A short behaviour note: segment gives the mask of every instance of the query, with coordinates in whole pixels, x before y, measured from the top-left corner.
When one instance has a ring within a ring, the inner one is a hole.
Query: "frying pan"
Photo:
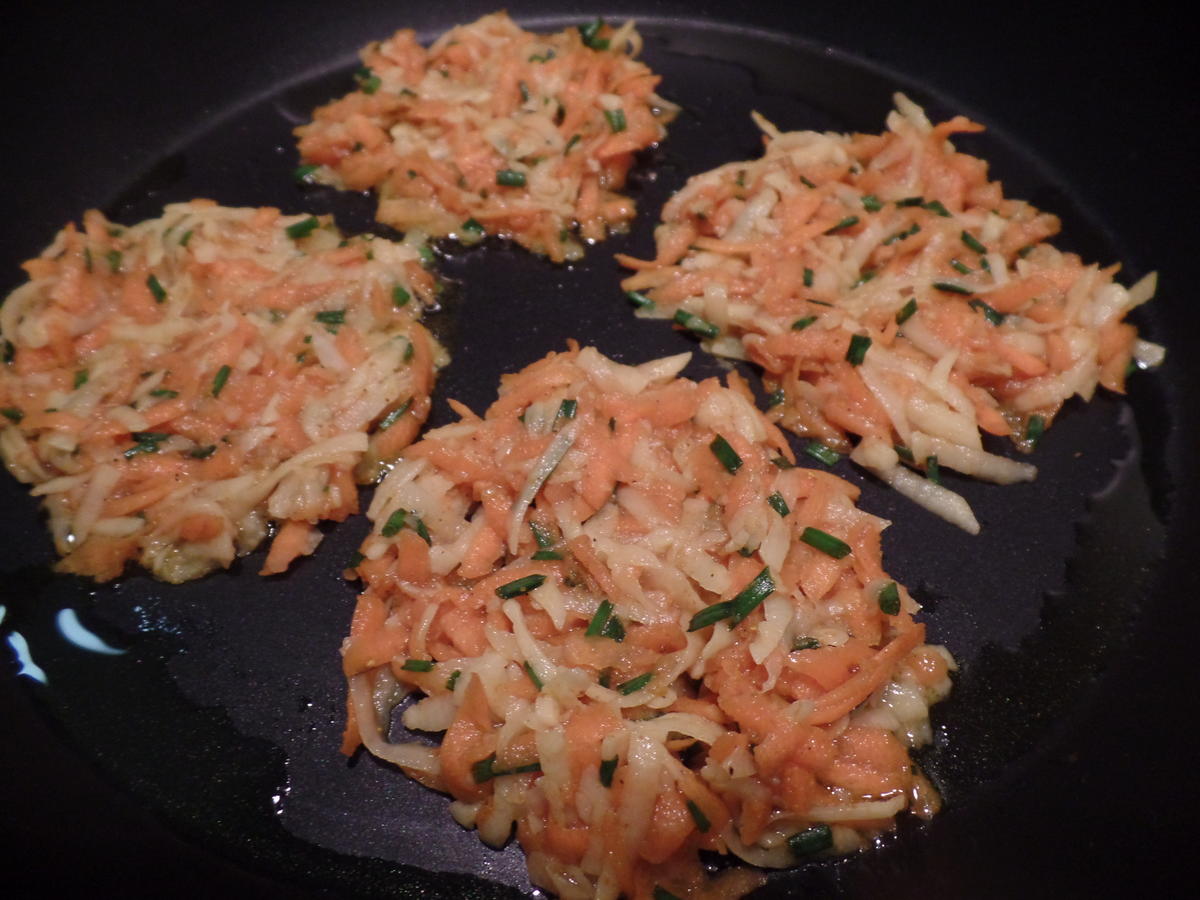
[[[958,483],[981,515],[985,533],[973,539],[904,504],[843,462],[836,471],[863,486],[863,506],[895,521],[884,545],[888,568],[923,601],[932,639],[948,644],[963,665],[952,698],[935,708],[936,744],[919,758],[944,793],[947,808],[927,826],[907,820],[878,846],[845,861],[816,863],[774,877],[761,896],[1051,897],[1168,890],[1183,869],[1195,786],[1187,743],[1196,617],[1188,565],[1195,553],[1198,356],[1187,347],[1195,178],[1187,174],[1199,147],[1183,35],[1164,23],[1091,8],[1086,21],[1068,10],[815,3],[788,7],[647,1],[567,13],[548,1],[508,4],[517,20],[548,29],[593,16],[637,17],[648,42],[643,57],[667,77],[661,91],[686,111],[633,181],[642,216],[631,233],[595,247],[577,267],[556,267],[495,241],[471,252],[448,250],[441,269],[455,284],[435,324],[455,356],[438,392],[434,420],[445,421],[448,395],[482,411],[499,376],[579,337],[630,363],[692,346],[661,323],[635,322],[620,297],[612,251],[648,253],[656,208],[688,175],[756,150],[751,105],[783,127],[879,131],[893,90],[903,89],[939,117],[964,111],[990,128],[960,145],[989,159],[1008,190],[1064,217],[1063,245],[1104,263],[1122,259],[1129,280],[1157,268],[1160,296],[1135,318],[1144,335],[1170,348],[1162,369],[1132,378],[1129,396],[1070,404],[1038,450],[1039,481],[1005,489]],[[49,574],[52,552],[35,504],[8,478],[0,482],[0,591],[4,636],[21,635],[48,680],[36,682],[7,641],[0,645],[0,845],[8,894],[56,894],[83,888],[125,896],[513,897],[528,889],[517,849],[494,853],[449,821],[444,801],[368,757],[345,761],[335,753],[341,713],[337,650],[354,598],[337,574],[366,529],[361,519],[332,529],[317,555],[278,579],[254,576],[261,554],[194,584],[168,588],[137,574],[104,588]],[[346,90],[358,46],[408,25],[427,37],[493,9],[491,3],[167,4],[137,0],[119,7],[23,9],[6,27],[9,119],[0,290],[19,284],[18,265],[91,205],[127,223],[156,213],[163,203],[204,195],[225,203],[333,213],[347,231],[371,229],[369,199],[294,185],[290,129],[312,106]],[[84,651],[61,637],[62,609],[121,654]],[[722,369],[698,353],[687,373],[699,378]]]

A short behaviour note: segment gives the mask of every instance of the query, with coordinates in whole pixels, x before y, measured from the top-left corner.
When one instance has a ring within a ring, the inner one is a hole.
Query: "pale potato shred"
[[[677,376],[688,354],[627,367],[575,344],[503,379],[498,398],[482,418],[456,403],[461,420],[430,432],[404,451],[367,510],[374,529],[362,546],[355,570],[365,583],[343,651],[349,690],[348,754],[361,744],[424,783],[453,796],[453,816],[493,846],[505,843],[515,828],[535,883],[565,898],[738,895],[761,881],[760,871],[736,866],[715,884],[704,874],[697,851],[731,852],[758,866],[786,867],[819,853],[853,850],[890,828],[903,810],[929,816],[939,799],[910,759],[909,749],[931,740],[928,706],[948,693],[953,662],[944,648],[928,645],[913,597],[881,567],[881,532],[888,523],[855,507],[858,489],[828,472],[796,466],[784,436],[755,406],[747,385],[735,374],[698,383]],[[409,730],[445,733],[440,745],[388,739],[394,708],[407,701],[400,718]]]
[[[654,92],[660,78],[635,59],[642,42],[631,22],[616,29],[599,21],[546,36],[522,30],[503,12],[449,30],[426,50],[408,28],[362,50],[357,90],[315,111],[313,121],[296,129],[301,157],[313,170],[306,176],[342,189],[379,191],[377,220],[398,229],[477,242],[485,233],[501,235],[556,261],[579,258],[584,242],[602,241],[611,229],[624,229],[636,213],[632,199],[620,193],[636,153],[660,142],[677,109]]]
[[[167,206],[162,216],[123,228],[94,210],[61,231],[42,255],[24,264],[30,280],[10,294],[0,311],[4,361],[0,366],[0,452],[10,472],[43,499],[60,559],[58,569],[103,581],[118,577],[132,559],[169,583],[196,578],[252,550],[279,525],[263,573],[281,572],[295,556],[311,553],[321,538],[318,520],[341,520],[358,509],[356,480],[368,481],[413,438],[428,413],[434,375],[445,354],[419,321],[422,308],[434,301],[435,281],[422,266],[417,246],[364,236],[343,240],[328,218],[282,214],[276,209],[227,208],[201,200]]]
[[[1032,447],[1069,397],[1090,398],[1098,385],[1120,393],[1131,362],[1151,366],[1161,360],[1162,348],[1140,340],[1124,315],[1154,294],[1153,274],[1127,289],[1112,279],[1118,267],[1093,265],[1046,242],[1059,230],[1058,218],[1005,195],[983,160],[955,150],[948,138],[983,128],[961,116],[934,126],[919,107],[899,94],[883,135],[780,131],[757,115],[765,146],[761,160],[730,163],[692,178],[663,208],[655,260],[619,259],[637,271],[623,282],[643,316],[668,317],[701,336],[712,353],[748,359],[762,367],[771,397],[770,417],[795,433],[819,442],[817,454],[855,450],[855,458],[904,493],[972,532],[979,526],[963,499],[900,464],[929,472],[942,466],[1000,484],[1032,479],[1036,468],[984,450],[981,433],[1011,437],[1024,450]]]

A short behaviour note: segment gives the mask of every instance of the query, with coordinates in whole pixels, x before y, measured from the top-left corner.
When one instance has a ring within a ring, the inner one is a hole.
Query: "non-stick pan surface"
[[[517,20],[549,30],[602,13],[616,20],[634,14],[647,41],[643,58],[665,77],[661,91],[685,109],[666,142],[636,172],[633,190],[642,214],[632,232],[594,247],[580,265],[560,268],[498,241],[467,251],[447,246],[440,270],[456,285],[434,323],[454,357],[435,394],[434,424],[450,420],[447,396],[483,411],[501,375],[577,339],[631,363],[695,346],[664,323],[635,321],[620,291],[613,252],[649,253],[657,208],[690,174],[758,152],[751,108],[786,128],[880,131],[894,91],[904,90],[938,118],[965,111],[991,128],[959,144],[988,159],[1007,191],[1063,216],[1062,245],[1101,262],[1125,261],[1128,281],[1158,268],[1161,295],[1136,317],[1145,336],[1169,345],[1167,365],[1132,379],[1129,397],[1070,403],[1033,458],[1041,472],[1035,484],[1002,488],[956,481],[985,526],[972,538],[901,501],[843,462],[835,470],[863,487],[861,506],[895,521],[884,542],[888,568],[925,604],[931,639],[948,645],[962,664],[951,699],[935,708],[936,742],[920,759],[944,793],[946,810],[928,826],[907,821],[877,847],[844,861],[814,864],[775,876],[761,896],[934,897],[1084,896],[1166,888],[1180,866],[1196,786],[1187,747],[1196,618],[1193,586],[1197,361],[1188,344],[1197,124],[1184,71],[1169,70],[1181,41],[1166,27],[1094,12],[1089,22],[1044,9],[993,11],[959,4],[942,9],[789,4],[789,10],[714,3],[655,3],[565,11],[548,2],[508,4]],[[200,581],[173,588],[137,574],[103,587],[49,574],[53,554],[35,503],[9,478],[0,479],[0,580],[3,737],[0,741],[0,842],[6,890],[54,895],[79,888],[125,896],[511,896],[530,889],[518,848],[492,852],[450,821],[445,801],[365,755],[348,762],[337,754],[343,706],[338,652],[355,596],[339,573],[366,530],[362,519],[332,528],[318,553],[282,577],[258,578],[261,553]],[[370,198],[296,185],[291,130],[316,105],[348,89],[357,47],[407,25],[429,36],[491,10],[490,4],[133,4],[117,8],[27,10],[7,32],[9,120],[0,290],[19,284],[18,265],[91,205],[126,223],[158,213],[164,203],[204,196],[225,203],[331,213],[347,231],[371,229]],[[63,637],[70,615],[120,653],[86,651]],[[722,367],[698,351],[687,375],[715,375]],[[16,650],[26,645],[44,684]]]

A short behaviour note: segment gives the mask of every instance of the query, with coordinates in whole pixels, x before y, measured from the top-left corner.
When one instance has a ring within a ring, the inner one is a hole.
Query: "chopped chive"
[[[899,457],[907,462],[911,463],[915,462],[915,458],[911,449],[904,445],[900,444],[894,444],[893,448]]]
[[[296,181],[303,183],[311,183],[313,174],[319,169],[319,165],[315,164],[307,164],[297,167],[293,172],[293,176]]]
[[[612,613],[613,607],[610,601],[606,599],[600,603],[585,632],[585,636],[590,637],[596,637],[600,636]]]
[[[174,390],[162,388],[158,388],[150,391],[149,394],[156,397],[161,397],[170,399],[178,396],[179,392]]]
[[[655,306],[655,302],[642,293],[637,291],[627,291],[626,296],[636,307],[651,309]]]
[[[612,615],[609,619],[602,632],[602,636],[606,637],[618,643],[623,642],[626,636],[625,629],[618,616]]]
[[[802,279],[804,287],[812,287],[814,278],[814,273],[811,268],[805,267],[803,270],[803,275]]]
[[[1035,414],[1029,417],[1024,434],[1024,440],[1028,442],[1032,447],[1036,447],[1043,435],[1046,427],[1044,416]]]
[[[386,521],[380,532],[383,537],[391,537],[399,533],[403,526],[407,517],[407,511],[401,508],[394,511]]]
[[[287,226],[285,232],[288,237],[294,240],[298,240],[308,236],[319,227],[320,223],[316,216],[311,216],[305,219]]]
[[[530,773],[542,771],[540,761],[535,761],[514,767],[504,772],[496,773],[501,775]]]
[[[599,767],[599,779],[602,785],[607,788],[611,787],[613,779],[618,763],[618,758],[615,757],[602,760]]]
[[[917,302],[915,298],[910,298],[905,304],[895,315],[895,320],[898,325],[902,325],[917,312],[918,308]]]
[[[592,22],[578,26],[582,43],[589,48],[597,50],[605,50],[609,48],[609,39],[599,37],[600,33],[606,23],[599,17]]]
[[[852,289],[860,286],[870,281],[878,274],[872,270],[868,270],[860,273],[859,277],[851,286]]]
[[[619,109],[604,110],[604,115],[613,133],[619,133],[625,131],[627,127],[626,117],[624,111]]]
[[[911,196],[894,202],[898,208],[921,206],[924,204],[924,198],[921,196]]]
[[[827,307],[831,307],[834,305],[832,303],[812,298],[805,298],[805,302],[807,302],[816,305]]]
[[[652,893],[652,900],[683,900],[678,896],[660,885],[655,884]]]
[[[630,680],[618,685],[616,690],[623,695],[627,696],[641,690],[649,683],[653,676],[653,672],[647,672]]]
[[[885,247],[894,243],[905,239],[921,231],[920,224],[914,223],[910,228],[897,232],[886,239],[882,243]]]
[[[431,265],[435,262],[436,258],[435,254],[432,248],[423,244],[418,249],[418,253],[423,265],[427,267]]]
[[[402,357],[402,361],[407,364],[412,360],[415,353],[415,346],[410,339],[406,339],[406,346]],[[411,404],[411,398],[408,402]]]
[[[782,456],[777,456],[771,459],[771,461],[778,469],[785,470],[795,468],[794,464]]]
[[[123,455],[127,460],[141,453],[158,453],[160,443],[169,438],[170,434],[158,432],[133,432],[131,435],[135,442],[134,446],[124,451]]]
[[[810,827],[794,834],[788,838],[788,845],[794,856],[803,858],[828,849],[833,846],[832,830],[829,825],[822,823]]]
[[[539,550],[531,555],[531,559],[536,561],[561,560],[564,558],[562,554],[556,551],[550,550]]]
[[[820,648],[821,644],[817,638],[810,636],[799,636],[794,640],[791,648],[793,652]]]
[[[746,618],[768,596],[775,591],[776,587],[770,574],[769,567],[764,567],[758,575],[738,594],[731,601],[731,627]]]
[[[817,316],[807,316],[792,322],[791,329],[798,331],[803,330],[813,324],[817,320]]]
[[[484,226],[472,217],[463,222],[461,226],[463,231],[470,232],[477,235],[481,235],[485,233]]]
[[[711,823],[709,819],[693,800],[689,798],[686,802],[687,807],[699,831],[703,833],[708,832],[711,827]]]
[[[710,442],[710,449],[717,459],[730,474],[736,473],[743,463],[742,459],[724,437],[719,434]]]
[[[570,152],[570,151],[581,139],[581,134],[574,134],[568,141],[565,146],[563,151],[564,155]]]
[[[75,372],[73,383],[74,388],[77,389],[87,383],[89,379],[89,371],[86,369],[82,369]]]
[[[531,520],[529,524],[536,543],[538,547],[544,549],[552,547],[555,542],[552,534],[543,526],[537,522]]]
[[[494,768],[496,760],[496,754],[494,753],[487,757],[474,763],[471,770],[473,779],[476,784],[482,784],[496,777],[497,773]]]
[[[945,292],[967,295],[973,293],[969,288],[953,282],[947,282],[939,281],[933,282],[931,286],[936,289]]]
[[[231,367],[228,365],[222,365],[214,377],[211,389],[211,395],[217,398],[225,386],[231,373]]]
[[[768,409],[784,403],[786,399],[786,395],[783,389],[779,388],[771,392],[767,397],[767,407]]]
[[[316,312],[313,319],[326,325],[341,325],[345,323],[345,309],[338,309],[336,310],[329,310]]]
[[[811,189],[815,189],[816,185],[810,180],[802,174],[799,178],[800,182],[805,186]]]
[[[575,418],[577,412],[578,400],[569,398],[562,401],[556,415],[556,420],[570,420]]]
[[[409,291],[401,285],[398,284],[393,287],[392,294],[393,305],[398,308],[406,305],[411,299],[411,295]]]
[[[720,333],[717,326],[680,308],[674,313],[673,321],[688,330],[703,337],[714,338]]]
[[[883,204],[875,194],[866,194],[861,199],[862,205],[868,212],[876,212],[882,209]]]
[[[360,67],[354,74],[354,78],[363,92],[367,94],[373,94],[378,90],[381,85],[381,81],[379,77],[375,75],[369,67]]]
[[[950,260],[951,267],[961,274],[970,274],[974,271],[971,268],[955,258]]]
[[[901,601],[898,586],[893,580],[882,587],[879,592],[877,597],[879,608],[884,614],[893,616],[899,613],[901,605]]]
[[[926,457],[925,461],[927,478],[935,484],[941,485],[940,467],[936,455],[931,455]]]
[[[980,257],[980,266],[984,271],[991,272],[991,265],[988,258],[985,256]]]
[[[150,274],[146,280],[147,286],[153,296],[156,303],[163,303],[166,299],[167,293],[157,278],[154,274]]]
[[[818,440],[810,440],[804,448],[804,452],[815,459],[828,466],[832,466],[838,462],[841,457],[839,453]]]
[[[978,298],[974,298],[967,303],[971,307],[982,313],[986,320],[994,326],[998,326],[1004,322],[1005,315],[999,312],[982,300]]]
[[[525,173],[517,170],[509,169],[503,169],[496,172],[496,184],[501,186],[516,187],[522,187],[526,186],[526,177]]]
[[[1,414],[15,424],[19,424],[24,417],[24,413],[20,409],[13,407],[6,407],[0,410],[0,414]]]
[[[431,537],[422,519],[415,515],[415,513],[410,512],[409,517],[410,522],[415,522],[414,529],[420,538],[428,545],[432,545]]]
[[[540,586],[545,582],[547,576],[540,574],[532,574],[502,585],[495,589],[496,595],[502,599],[509,599],[526,594]]]
[[[188,455],[192,458],[197,459],[206,459],[213,455],[216,449],[216,445],[207,445],[203,446],[197,446],[188,451]]]
[[[122,252],[115,250],[110,250],[104,255],[113,273],[119,272],[122,264]]]
[[[86,271],[91,272],[93,271],[93,262],[90,247],[85,246],[83,249],[83,253],[84,263]]]
[[[966,230],[962,230],[960,236],[961,240],[968,248],[977,253],[982,255],[988,252],[986,246]]]
[[[846,217],[831,227],[825,230],[824,234],[832,234],[840,230],[848,228],[858,224],[859,220],[857,215],[852,215]]]
[[[790,513],[790,509],[782,495],[778,492],[773,492],[767,499],[768,504],[782,517],[786,517]]]
[[[187,247],[193,235],[193,230],[189,229],[182,234],[178,242],[180,246]]]
[[[400,406],[394,409],[385,416],[380,422],[378,426],[379,430],[386,430],[403,416],[411,406],[413,398],[409,398]]]
[[[736,186],[740,188],[745,186],[745,182],[746,170],[742,169],[743,170],[739,170],[736,176],[735,181]]]
[[[812,527],[806,527],[800,536],[801,540],[818,550],[836,559],[841,559],[850,554],[851,548],[847,543],[819,529]]]
[[[611,667],[605,667],[598,675],[598,684],[602,687],[607,689],[611,686],[611,681],[614,671]]]
[[[518,87],[521,97],[523,103],[529,101],[531,95],[527,84],[523,80],[518,82]]]
[[[856,366],[861,365],[872,342],[870,337],[863,335],[856,334],[851,336],[851,338],[845,358],[851,365]]]
[[[523,669],[537,690],[541,691],[545,685],[542,680],[534,669],[529,661],[525,661],[523,664]]]
[[[922,205],[925,209],[933,212],[942,217],[949,217],[952,215],[941,202],[937,200],[933,200],[923,204]]]
[[[462,670],[455,670],[448,678],[445,684],[446,689],[450,692],[454,690],[462,674]]]
[[[421,672],[428,672],[433,670],[435,664],[432,660],[409,658],[402,664],[401,669],[406,671]]]

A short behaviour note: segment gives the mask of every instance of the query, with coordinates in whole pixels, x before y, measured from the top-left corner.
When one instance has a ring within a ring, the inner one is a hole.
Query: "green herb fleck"
[[[898,586],[893,580],[884,585],[880,590],[877,597],[879,608],[884,614],[893,616],[899,613],[901,605],[901,601]]]
[[[74,389],[78,389],[88,382],[89,378],[89,371],[86,369],[82,369],[75,372],[73,382]]]
[[[411,294],[406,288],[398,284],[393,287],[392,294],[393,305],[398,308],[406,305],[411,299]]]
[[[167,293],[157,278],[154,274],[150,274],[146,280],[147,286],[153,296],[156,303],[163,303],[166,299]]]
[[[496,595],[502,599],[509,599],[526,594],[542,585],[546,580],[546,576],[541,574],[532,574],[502,585],[495,589]]]
[[[1030,416],[1027,422],[1024,434],[1024,440],[1028,442],[1032,448],[1037,446],[1045,431],[1046,423],[1044,417],[1037,414]]]
[[[607,788],[611,787],[613,779],[618,763],[618,758],[615,757],[602,760],[599,767],[599,779],[602,785]]]
[[[24,413],[20,409],[13,407],[7,407],[0,409],[0,414],[1,414],[15,424],[19,424],[24,417]]]
[[[387,414],[380,422],[378,426],[379,430],[384,430],[391,426],[403,416],[408,411],[412,404],[412,398],[409,398],[402,404]]]
[[[501,186],[514,187],[522,187],[526,186],[526,177],[525,173],[517,170],[509,169],[503,169],[496,172],[496,184]]]
[[[789,513],[790,509],[783,496],[778,492],[773,492],[767,499],[768,504],[782,517],[786,517]]]
[[[788,840],[789,847],[795,857],[800,858],[807,857],[828,849],[833,846],[832,830],[829,825],[822,823],[805,829],[792,835]]]
[[[802,280],[805,287],[812,287],[814,278],[814,273],[811,268],[805,267],[803,270]]]
[[[1004,322],[1005,315],[999,312],[982,300],[978,298],[973,298],[968,303],[969,306],[982,313],[986,320],[994,326],[998,326]]]
[[[905,304],[895,315],[895,320],[898,325],[902,325],[917,312],[918,308],[917,302],[915,298],[910,298]]]
[[[545,685],[529,661],[523,663],[523,669],[537,690],[541,691]]]
[[[870,212],[876,212],[882,209],[883,204],[875,194],[866,194],[861,199],[864,209]]]
[[[966,230],[962,230],[960,236],[963,244],[973,251],[982,255],[988,252],[986,246]]]
[[[600,37],[600,33],[605,25],[603,19],[599,17],[592,22],[578,26],[582,43],[589,48],[597,50],[605,50],[609,48],[610,43],[609,39]]]
[[[731,601],[731,627],[744,619],[756,608],[760,605],[765,598],[775,591],[776,587],[770,574],[769,567],[764,567],[758,575],[740,592]]]
[[[841,457],[839,453],[820,441],[816,440],[810,440],[806,445],[804,449],[805,453],[827,466],[832,466],[838,462]]]
[[[305,238],[312,234],[320,225],[319,221],[315,216],[311,216],[305,219],[287,226],[285,230],[286,235],[293,240],[297,240]]]
[[[925,463],[926,467],[926,474],[928,479],[935,484],[941,485],[940,467],[936,455],[931,455],[926,457]]]
[[[211,395],[217,398],[225,386],[231,373],[231,367],[228,365],[223,365],[218,370],[214,378],[211,389]]]
[[[805,329],[811,325],[817,320],[817,316],[806,316],[793,322],[791,326],[792,330],[800,331]]]
[[[626,296],[636,307],[648,309],[653,309],[655,305],[654,301],[649,298],[643,293],[636,291],[627,291]]]
[[[711,827],[711,823],[709,819],[693,800],[689,798],[686,802],[687,807],[699,831],[705,833],[709,831]]]
[[[945,217],[949,217],[952,215],[941,202],[937,200],[933,200],[926,203],[922,204],[924,209],[931,211],[940,216]]]
[[[720,333],[717,326],[680,308],[674,313],[673,322],[702,337],[713,339]]]
[[[653,672],[647,672],[617,686],[616,690],[623,695],[628,696],[641,690],[649,683],[653,676]]]
[[[856,366],[861,365],[872,342],[869,336],[856,334],[851,336],[851,338],[845,358],[851,365]]]
[[[604,115],[612,132],[617,133],[625,131],[627,127],[626,117],[623,109],[619,109],[604,110]]]
[[[825,230],[824,234],[832,234],[838,231],[854,226],[860,221],[857,215],[852,215],[844,218],[836,224]]]
[[[743,460],[723,436],[719,434],[710,442],[710,450],[727,471],[732,474],[737,472],[743,464]]]
[[[435,664],[432,660],[409,658],[402,664],[401,669],[406,671],[421,672],[429,672],[433,670]]]
[[[370,68],[364,67],[360,67],[354,74],[354,79],[358,83],[360,90],[369,95],[375,93],[381,87],[381,79],[372,72]]]
[[[837,559],[841,559],[850,554],[851,548],[847,543],[819,529],[812,527],[806,527],[800,537],[802,541],[831,557]]]
[[[799,636],[794,639],[791,650],[794,652],[820,648],[821,644],[817,638],[810,636]]]
[[[952,282],[937,281],[932,283],[932,287],[943,292],[954,293],[962,295],[969,295],[973,292],[968,288],[962,285]]]

